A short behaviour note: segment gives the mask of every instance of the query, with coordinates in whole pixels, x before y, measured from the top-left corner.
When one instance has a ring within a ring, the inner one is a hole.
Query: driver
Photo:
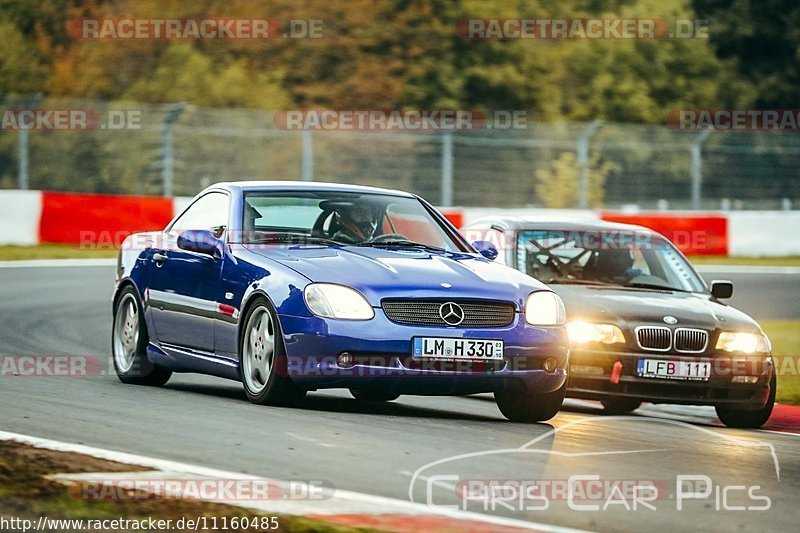
[[[642,271],[634,267],[634,260],[630,250],[626,249],[612,249],[602,251],[597,253],[591,274],[591,277],[599,281],[611,282],[628,281],[640,275]]]
[[[374,237],[378,224],[378,218],[373,208],[367,204],[360,203],[356,203],[351,205],[341,207],[335,210],[335,215],[338,229],[332,238],[335,240],[350,243],[362,243],[368,241]]]

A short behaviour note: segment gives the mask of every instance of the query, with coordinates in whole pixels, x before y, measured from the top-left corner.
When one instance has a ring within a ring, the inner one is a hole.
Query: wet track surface
[[[797,436],[692,425],[670,419],[605,417],[583,404],[572,404],[548,424],[526,425],[507,422],[487,397],[453,398],[402,397],[391,404],[370,405],[357,402],[345,391],[312,392],[298,409],[263,407],[248,404],[238,383],[200,376],[176,374],[165,388],[157,389],[121,385],[109,370],[110,300],[114,271],[110,267],[71,268],[0,268],[0,353],[10,355],[33,354],[89,355],[100,359],[99,373],[90,377],[0,377],[0,429],[37,436],[289,480],[321,480],[338,488],[408,500],[411,477],[418,473],[411,491],[416,501],[458,505],[469,510],[556,525],[588,529],[638,531],[646,525],[655,531],[701,528],[708,531],[795,529],[797,496],[800,485],[800,440]],[[480,501],[463,502],[455,495],[472,479],[474,489],[491,480],[540,480],[557,487],[576,475],[598,475],[600,479],[651,482],[659,489],[659,497],[633,511],[631,498],[602,510],[605,500],[572,498],[572,506],[600,504],[601,510],[573,509],[558,489],[520,499],[509,493],[485,507]],[[782,275],[743,281],[728,273],[712,276],[736,281],[740,307],[758,318],[797,318],[796,296],[786,290],[799,291],[797,279]],[[683,501],[678,512],[676,481],[678,475],[708,476],[713,484],[710,495],[701,501]],[[770,510],[724,510],[724,506],[764,507],[763,495],[770,499]],[[745,490],[722,490],[728,485],[745,486]],[[766,301],[771,294],[781,297],[778,303]]]

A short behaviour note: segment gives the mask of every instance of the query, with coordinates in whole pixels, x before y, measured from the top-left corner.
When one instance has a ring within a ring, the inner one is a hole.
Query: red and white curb
[[[567,533],[579,530],[529,521],[508,518],[449,508],[432,506],[386,497],[338,489],[327,489],[326,499],[316,500],[221,501],[226,504],[269,513],[303,516],[343,524],[402,532],[421,531],[489,531],[497,532],[532,531]],[[20,442],[37,448],[85,455],[105,460],[158,470],[157,474],[142,472],[122,474],[128,478],[134,475],[147,477],[158,475],[168,479],[265,480],[256,476],[167,460],[9,432],[0,431],[0,440]],[[104,479],[121,474],[96,474],[53,476],[64,481],[90,480],[101,475]],[[269,483],[287,487],[297,487],[298,483],[269,479]]]

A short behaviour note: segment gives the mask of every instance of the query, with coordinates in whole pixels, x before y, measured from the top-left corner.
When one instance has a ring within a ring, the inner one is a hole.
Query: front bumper
[[[571,397],[598,400],[624,397],[655,403],[669,403],[673,404],[727,406],[750,410],[759,409],[765,405],[768,399],[770,387],[770,379],[774,370],[771,358],[763,356],[728,355],[722,356],[695,356],[664,354],[634,353],[576,350],[571,355],[567,395]],[[711,374],[708,381],[693,381],[640,377],[637,372],[638,361],[645,358],[652,359],[699,361],[711,361]],[[738,375],[757,376],[757,383],[732,383],[732,377]],[[616,384],[612,379],[613,368],[617,360],[623,365]],[[593,372],[587,372],[587,367],[592,367]]]
[[[358,388],[375,387],[403,394],[438,395],[472,394],[522,387],[532,393],[544,393],[556,390],[565,384],[569,352],[569,342],[564,327],[534,327],[526,324],[523,315],[518,314],[510,326],[499,328],[454,328],[401,325],[390,321],[380,309],[375,309],[376,317],[367,321],[352,321],[285,315],[279,317],[283,333],[287,359],[286,369],[288,377],[304,388]],[[504,358],[500,361],[437,361],[414,359],[412,355],[412,337],[448,337],[470,339],[495,339],[504,341]],[[354,357],[353,365],[342,366],[336,360],[345,351]],[[545,371],[542,367],[546,358],[555,358],[557,362],[553,371]]]

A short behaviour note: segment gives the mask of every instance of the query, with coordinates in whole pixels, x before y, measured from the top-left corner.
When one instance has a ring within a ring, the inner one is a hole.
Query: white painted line
[[[49,268],[54,267],[87,267],[112,266],[116,265],[116,259],[112,258],[97,258],[83,259],[78,258],[74,259],[42,259],[36,260],[0,261],[0,268],[38,268],[45,267]]]
[[[299,435],[289,432],[285,432],[286,435],[298,440],[315,444],[324,447],[332,448],[336,445],[319,441],[316,439]]]
[[[743,274],[768,275],[778,274],[781,275],[796,275],[800,274],[800,267],[778,266],[759,266],[737,265],[706,265],[695,265],[695,269],[700,273]]]
[[[327,500],[274,500],[266,502],[224,502],[230,504],[277,513],[301,515],[378,514],[399,514],[435,516],[538,531],[561,533],[577,532],[578,530],[540,523],[442,507],[426,505],[392,498],[336,489]],[[9,432],[0,431],[0,440],[12,440],[39,448],[86,455],[120,463],[147,467],[169,472],[195,475],[228,480],[253,480],[264,479],[257,476],[194,465],[128,453],[98,448]],[[288,485],[287,481],[273,480]]]
[[[785,432],[776,430],[760,429],[759,432],[768,433],[779,435],[789,436],[796,437],[800,437],[800,434],[796,433]]]

